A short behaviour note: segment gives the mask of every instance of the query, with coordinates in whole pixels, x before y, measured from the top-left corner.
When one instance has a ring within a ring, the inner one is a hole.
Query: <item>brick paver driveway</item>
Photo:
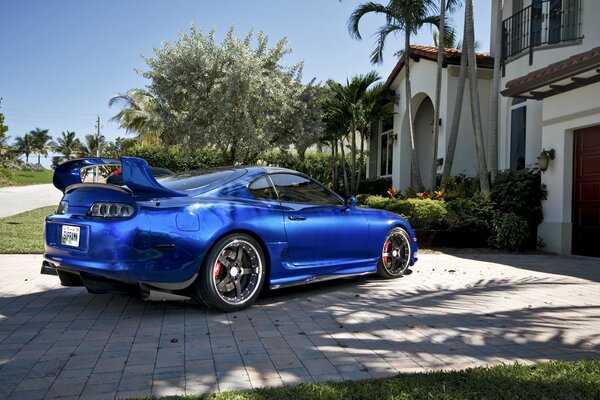
[[[0,256],[0,397],[25,398],[61,397],[106,398],[193,393],[328,380],[357,379],[390,375],[399,372],[457,368],[514,361],[527,362],[550,359],[576,359],[600,356],[600,259],[555,256],[423,254],[413,274],[400,280],[384,281],[372,277],[325,284],[264,296],[256,306],[238,314],[221,314],[178,303],[146,303],[138,299],[116,295],[92,295],[80,288],[62,288],[57,278],[39,275],[40,256]]]

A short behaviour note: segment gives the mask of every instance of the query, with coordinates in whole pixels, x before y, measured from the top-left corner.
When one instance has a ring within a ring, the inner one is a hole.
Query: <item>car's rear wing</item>
[[[83,183],[81,177],[83,168],[88,167],[107,165],[120,165],[122,169],[123,182],[131,191],[133,196],[144,198],[167,197],[173,197],[186,196],[186,194],[172,190],[161,185],[157,181],[153,175],[148,163],[143,159],[132,157],[123,157],[119,160],[102,158],[86,158],[67,161],[58,165],[54,172],[53,181],[53,185],[64,193],[67,191],[70,186]]]

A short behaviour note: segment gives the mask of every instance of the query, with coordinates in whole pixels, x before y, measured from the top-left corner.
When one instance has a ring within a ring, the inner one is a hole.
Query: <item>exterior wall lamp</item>
[[[548,170],[550,160],[554,160],[555,156],[555,150],[553,149],[547,151],[547,150],[543,149],[539,156],[537,157],[539,170],[544,173]]]

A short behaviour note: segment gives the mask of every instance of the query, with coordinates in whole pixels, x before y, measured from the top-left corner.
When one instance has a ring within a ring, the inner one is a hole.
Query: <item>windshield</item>
[[[182,192],[200,189],[212,185],[221,181],[225,182],[231,179],[235,173],[235,170],[231,169],[215,168],[209,168],[184,172],[163,178],[158,180],[162,186],[173,190]]]

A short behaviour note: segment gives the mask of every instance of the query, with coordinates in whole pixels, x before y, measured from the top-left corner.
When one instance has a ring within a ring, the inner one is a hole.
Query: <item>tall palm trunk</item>
[[[340,145],[342,160],[341,159],[342,165],[344,184],[344,190],[345,196],[346,198],[349,194],[349,190],[348,177],[346,165],[346,159],[344,147],[344,138],[342,137],[340,141],[341,147]]]
[[[358,191],[360,187],[362,172],[363,172],[364,156],[364,151],[366,134],[367,128],[364,128],[360,136],[360,146],[359,163],[356,181],[356,186],[354,189],[353,193],[354,195],[358,194]]]
[[[441,101],[442,73],[444,50],[445,22],[445,12],[446,4],[445,0],[440,0],[440,22],[438,28],[439,32],[436,80],[436,87],[434,111],[433,138],[432,151],[432,158],[430,174],[431,178],[430,190],[435,190],[437,181],[437,160],[438,152],[439,130],[440,107]]]
[[[350,148],[351,152],[351,158],[350,162],[351,164],[350,173],[351,171],[350,178],[350,193],[353,194],[356,186],[356,127],[352,124],[350,136],[351,140]],[[342,145],[343,148],[343,142]]]
[[[495,47],[494,66],[492,85],[491,112],[490,123],[490,162],[491,178],[492,184],[494,183],[498,172],[498,130],[499,108],[500,67],[501,50],[502,42],[501,36],[502,28],[502,0],[497,0],[496,17],[496,34],[494,46]]]
[[[470,84],[470,97],[473,127],[475,136],[475,145],[478,164],[478,168],[481,191],[484,196],[488,197],[490,193],[490,186],[488,176],[488,171],[486,162],[481,118],[478,91],[478,83],[476,57],[474,49],[473,5],[473,0],[466,0],[466,7],[465,17],[466,29],[466,37],[468,60]]]
[[[337,163],[337,142],[334,138],[331,141],[331,147],[332,173],[331,186],[333,190],[337,192],[338,188],[339,189],[338,185],[337,170],[338,170]]]
[[[405,37],[405,63],[404,67],[405,71],[405,86],[406,104],[410,138],[411,152],[411,186],[420,192],[423,188],[420,173],[416,149],[415,135],[412,117],[411,95],[410,72],[410,31],[407,27]]]
[[[450,176],[452,168],[458,136],[463,102],[466,83],[467,69],[467,52],[464,44],[461,53],[461,58],[457,91],[454,106],[453,116],[451,128],[449,136],[442,178],[442,182]],[[465,20],[464,30],[466,33],[466,22]]]

